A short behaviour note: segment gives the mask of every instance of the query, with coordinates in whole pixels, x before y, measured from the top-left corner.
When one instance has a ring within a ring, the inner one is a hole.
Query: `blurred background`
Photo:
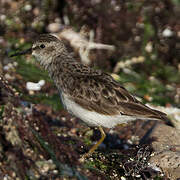
[[[30,127],[35,128],[47,142],[54,139],[55,148],[54,153],[57,159],[52,161],[55,162],[56,168],[47,161],[49,169],[45,174],[37,172],[37,177],[52,178],[56,177],[61,167],[56,160],[69,164],[77,165],[74,161],[84,150],[79,150],[82,144],[90,145],[94,139],[85,133],[85,139],[77,139],[85,132],[82,132],[82,125],[77,125],[75,120],[68,122],[62,119],[63,118],[71,120],[70,115],[62,109],[57,90],[45,71],[39,65],[31,55],[13,58],[8,57],[15,52],[21,51],[31,47],[33,41],[39,34],[46,33],[51,33],[63,39],[69,51],[76,59],[76,60],[93,67],[108,72],[128,90],[136,96],[143,102],[162,110],[171,115],[174,111],[179,113],[180,103],[180,45],[179,41],[180,35],[180,0],[125,0],[38,0],[0,0],[0,73],[1,77],[0,102],[0,117],[5,118],[10,124],[6,128],[1,124],[2,129],[0,146],[3,149],[1,154],[5,153],[4,147],[12,148],[16,155],[16,158],[9,152],[19,163],[18,167],[15,171],[13,164],[9,165],[16,173],[16,176],[22,178],[29,176],[35,177],[34,173],[27,173],[29,167],[35,167],[27,158],[24,153],[25,149],[35,147],[44,158],[43,165],[45,161],[53,156],[47,149],[42,140],[36,132],[29,130]],[[99,167],[102,172],[98,175],[93,171],[87,172],[90,179],[94,176],[105,177],[101,174],[107,174],[107,167],[100,167],[104,164],[99,159],[98,164],[88,163],[88,167]],[[125,141],[136,131],[127,126],[118,136]],[[9,136],[16,137],[17,132],[19,133],[19,140],[7,139],[5,130],[13,126],[18,130]],[[36,166],[45,168],[35,154]],[[128,169],[115,169],[119,177]],[[2,160],[4,156],[0,155],[1,162],[5,163],[3,167],[9,172],[10,171],[6,166],[7,162]],[[18,144],[22,154],[16,152],[17,148],[13,148]],[[24,112],[25,118],[30,125],[27,128],[23,117]],[[69,143],[68,145],[60,144],[66,139]],[[62,157],[58,152],[66,152],[66,155]],[[9,122],[7,119],[14,119],[18,122]],[[112,147],[110,145],[107,139],[106,147]],[[167,122],[173,126],[177,125],[173,122]],[[54,124],[65,128],[58,129]],[[67,133],[70,140],[66,137],[62,135]],[[141,127],[137,122],[134,127]],[[46,150],[38,149],[40,145]],[[46,137],[46,132],[49,132],[50,136]],[[21,110],[19,115],[19,110],[14,110],[15,107]],[[38,139],[38,148],[36,147],[37,143],[35,139]],[[23,165],[25,167],[23,171],[20,170]],[[110,135],[110,142],[113,142],[112,137]],[[68,170],[65,168],[64,173],[66,174]],[[108,174],[113,176],[111,170]],[[84,168],[79,171],[84,173]],[[96,131],[94,137],[98,137]],[[32,110],[33,105],[36,111]],[[60,132],[60,139],[57,137]],[[72,140],[72,135],[76,137]],[[73,152],[74,148],[78,152]],[[0,172],[4,172],[0,167]],[[51,130],[56,132],[54,135]],[[11,115],[12,111],[15,115]],[[26,144],[22,146],[22,142]],[[74,171],[70,171],[69,175]],[[12,176],[10,172],[8,176]]]
[[[8,77],[11,75],[7,71],[8,67],[8,63],[13,64],[12,59],[7,58],[7,54],[17,49],[25,49],[30,46],[36,36],[42,33],[55,33],[60,36],[62,36],[73,49],[77,60],[84,58],[85,63],[96,67],[111,73],[114,73],[119,76],[114,76],[118,80],[130,91],[143,98],[144,101],[148,101],[165,106],[169,104],[178,105],[180,101],[179,83],[180,59],[179,44],[178,39],[180,36],[180,24],[178,20],[179,16],[179,0],[147,1],[140,0],[134,1],[108,0],[104,1],[98,0],[79,1],[67,0],[69,1],[62,0],[26,1],[0,0],[0,35],[1,57],[0,61],[1,65],[1,71],[5,70],[6,76],[9,80],[13,81],[13,77]],[[40,80],[35,71],[34,67],[28,67],[28,74],[26,70],[26,62],[23,63],[16,61],[18,64],[17,71],[21,76],[27,80]],[[82,46],[87,42],[92,42],[110,45],[110,47],[88,48],[86,45]],[[79,47],[73,47],[79,42]],[[47,77],[41,77],[43,80]]]

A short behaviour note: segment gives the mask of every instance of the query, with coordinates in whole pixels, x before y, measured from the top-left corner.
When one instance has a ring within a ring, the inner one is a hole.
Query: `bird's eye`
[[[45,46],[46,45],[42,44],[40,46],[41,49],[45,48]]]

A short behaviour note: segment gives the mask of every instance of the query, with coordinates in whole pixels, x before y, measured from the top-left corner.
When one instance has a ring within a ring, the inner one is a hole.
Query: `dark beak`
[[[12,57],[26,54],[31,54],[32,52],[32,48],[30,48],[21,52],[18,52],[14,54],[10,55],[10,57]]]

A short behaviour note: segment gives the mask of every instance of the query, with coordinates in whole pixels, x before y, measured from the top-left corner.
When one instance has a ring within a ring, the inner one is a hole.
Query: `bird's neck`
[[[47,68],[48,71],[50,76],[53,80],[57,87],[60,91],[64,91],[65,86],[69,78],[72,76],[70,72],[72,71],[71,68],[73,63],[77,63],[72,56],[66,53],[64,54],[60,53],[62,54],[57,55],[51,62]]]

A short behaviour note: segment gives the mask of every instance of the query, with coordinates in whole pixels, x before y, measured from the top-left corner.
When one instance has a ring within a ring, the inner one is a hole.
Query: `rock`
[[[145,47],[146,52],[151,53],[153,51],[153,47],[152,42],[148,42],[146,46]]]
[[[174,35],[172,34],[174,34],[172,30],[168,28],[167,28],[163,30],[162,35],[164,37],[170,37]]]
[[[26,89],[30,91],[32,90],[33,91],[40,91],[42,87],[43,85],[44,87],[45,81],[46,80],[41,80],[37,83],[31,82],[27,82],[26,85]]]
[[[154,156],[151,157],[150,162],[152,164],[161,168],[165,175],[172,180],[176,180],[176,179],[180,178],[180,131],[179,131],[172,127],[168,126],[167,125],[158,123],[154,128],[151,134],[150,133],[150,138],[155,139],[152,143],[152,146],[155,152],[154,151]]]
[[[24,6],[24,10],[27,11],[31,11],[32,9],[32,8],[31,4],[27,4]]]
[[[40,80],[38,83],[41,87],[45,85],[45,80]]]

